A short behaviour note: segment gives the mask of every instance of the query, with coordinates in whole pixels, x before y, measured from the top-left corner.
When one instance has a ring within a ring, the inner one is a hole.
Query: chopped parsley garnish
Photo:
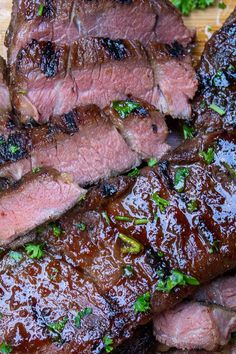
[[[210,32],[212,31],[212,26],[210,25],[207,26],[207,31]]]
[[[218,70],[214,76],[212,81],[213,81],[214,86],[219,87],[228,87],[229,85],[229,81],[228,81],[226,76],[224,72],[222,71],[224,70]]]
[[[191,200],[187,205],[187,209],[190,213],[194,212],[198,210],[198,205],[197,200]]]
[[[27,94],[27,90],[21,90],[23,89],[16,91],[20,94],[26,95]]]
[[[195,278],[191,276],[184,274],[178,270],[172,270],[170,275],[165,279],[162,278],[162,277],[158,280],[156,288],[158,291],[169,292],[174,288],[177,286],[195,285],[196,286],[200,284],[198,280]]]
[[[148,166],[151,167],[152,167],[156,165],[157,165],[158,161],[156,158],[150,158],[148,162]]]
[[[215,153],[213,148],[211,147],[206,151],[200,150],[199,155],[203,158],[205,162],[209,165],[212,163],[213,163],[215,157]]]
[[[9,257],[17,262],[21,260],[23,256],[20,252],[14,251],[10,251],[9,256]]]
[[[69,319],[67,318],[69,317],[64,317],[62,320],[55,322],[47,324],[47,326],[48,330],[58,334],[61,334],[64,329],[65,326]]]
[[[120,221],[129,222],[133,222],[135,226],[136,225],[141,225],[149,223],[149,220],[146,218],[139,218],[139,219],[123,216],[118,216],[120,215],[116,216],[115,215],[115,220]]]
[[[134,271],[132,266],[130,265],[127,265],[123,266],[123,273],[125,277],[129,278],[133,276],[134,275]]]
[[[143,250],[143,245],[138,241],[132,237],[130,236],[128,236],[122,233],[119,233],[118,237],[125,243],[127,244],[121,249],[122,253],[128,253],[137,254]]]
[[[232,178],[236,178],[236,172],[232,166],[226,162],[223,162],[223,164],[228,171],[230,175]]]
[[[110,225],[110,220],[108,215],[107,212],[102,212],[102,216],[105,220],[108,225]]]
[[[134,304],[134,311],[136,314],[139,313],[144,313],[150,310],[151,309],[150,302],[151,297],[150,292],[146,292],[146,293],[138,297]]]
[[[213,4],[215,0],[172,0],[172,2],[182,13],[182,14],[186,16],[190,14],[193,10],[198,9],[204,9],[208,7]]]
[[[16,145],[10,145],[8,149],[10,153],[14,155],[15,154],[20,151],[20,147]]]
[[[44,255],[44,243],[36,244],[28,243],[25,247],[26,252],[29,257],[33,259],[41,259]]]
[[[194,132],[194,128],[186,124],[183,124],[183,132],[184,138],[185,140],[193,138],[194,134],[193,136]]]
[[[81,326],[81,321],[84,317],[92,314],[93,312],[92,308],[87,308],[87,307],[82,310],[78,312],[77,316],[75,318],[75,326],[78,328],[82,327]]]
[[[130,172],[128,174],[129,177],[134,177],[139,176],[140,172],[141,171],[137,168],[135,168]]]
[[[185,188],[186,177],[189,176],[189,169],[184,167],[182,168],[178,168],[175,173],[174,182],[174,186],[176,191],[181,192],[183,192]]]
[[[226,113],[224,109],[223,109],[217,105],[213,103],[208,107],[213,110],[221,116],[225,115],[225,113]]]
[[[219,2],[218,7],[221,9],[225,9],[226,8],[226,4],[223,2]]]
[[[39,173],[41,170],[41,168],[40,167],[36,167],[32,169],[32,172],[35,174]]]
[[[0,353],[4,353],[7,354],[12,352],[12,347],[9,345],[4,341],[0,344]]]
[[[164,253],[162,251],[158,251],[157,253],[158,257],[162,258],[163,256],[164,258]]]
[[[111,338],[108,336],[104,336],[103,339],[104,348],[107,354],[108,353],[109,353],[113,351],[113,342],[112,338]]]
[[[56,268],[53,268],[52,270],[52,274],[49,276],[50,280],[54,280],[56,276],[59,272],[60,271]]]
[[[211,246],[211,247],[208,252],[209,254],[213,254],[219,252],[219,240],[214,240]]]
[[[62,234],[63,232],[63,231],[60,225],[56,223],[51,223],[51,225],[52,231],[54,236],[59,238]]]
[[[165,199],[160,197],[157,193],[154,193],[152,196],[152,200],[156,203],[162,213],[164,212],[166,208],[170,205],[170,202],[169,201]]]
[[[124,119],[131,113],[138,108],[141,108],[141,106],[139,103],[131,101],[132,100],[127,100],[123,101],[114,101],[112,104],[112,108],[119,114],[122,119]]]
[[[76,224],[76,227],[81,231],[85,231],[86,229],[86,224],[85,224],[81,222],[81,223]]]
[[[45,5],[44,4],[40,4],[38,10],[38,16],[42,16],[43,14],[44,9]]]
[[[0,321],[3,317],[3,314],[1,312],[0,315]]]

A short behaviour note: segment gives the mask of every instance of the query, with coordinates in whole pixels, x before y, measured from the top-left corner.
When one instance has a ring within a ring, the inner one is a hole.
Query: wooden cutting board
[[[216,6],[206,9],[208,10],[202,10],[194,11],[191,16],[183,18],[189,27],[197,30],[197,42],[198,44],[196,48],[195,53],[198,57],[201,52],[205,42],[211,34],[221,26],[224,20],[225,20],[236,5],[236,0],[224,0],[224,2],[227,6],[226,9],[222,10],[218,8],[218,1],[222,0],[217,0]],[[6,49],[4,46],[4,40],[5,32],[8,26],[10,18],[11,12],[11,8],[12,0],[0,0],[0,55],[6,57]],[[208,26],[212,26],[212,31],[207,31]]]

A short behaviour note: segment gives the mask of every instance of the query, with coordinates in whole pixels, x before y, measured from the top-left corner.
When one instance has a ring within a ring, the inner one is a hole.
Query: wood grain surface
[[[221,26],[224,20],[230,13],[236,5],[236,0],[224,0],[224,3],[227,5],[226,9],[222,10],[218,8],[218,1],[222,0],[217,0],[215,6],[204,10],[194,11],[191,16],[183,18],[187,25],[197,31],[197,45],[195,50],[195,54],[198,58],[202,50],[205,42],[211,34]],[[6,49],[4,46],[4,40],[5,32],[8,26],[10,18],[12,1],[10,0],[0,0],[0,55],[6,57]],[[208,31],[208,26],[211,26],[212,31]]]

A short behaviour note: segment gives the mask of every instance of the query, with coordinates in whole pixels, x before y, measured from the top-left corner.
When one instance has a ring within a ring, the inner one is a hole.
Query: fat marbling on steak
[[[193,107],[193,116],[196,121],[196,128],[205,131],[213,131],[216,127],[219,129],[235,129],[236,125],[236,7],[231,15],[226,21],[221,29],[213,34],[213,35],[206,45],[201,59],[200,66],[198,70],[199,88]]]
[[[166,114],[170,114],[175,117],[190,118],[191,114],[190,100],[194,97],[197,87],[197,81],[194,69],[192,67],[190,57],[179,43],[175,42],[171,45],[151,44],[146,50],[138,41],[122,40],[111,40],[107,38],[83,38],[70,45],[60,45],[50,42],[38,42],[34,40],[21,49],[11,73],[11,91],[13,99],[13,105],[18,113],[20,120],[24,122],[32,118],[40,123],[47,122],[51,116],[64,114],[79,105],[95,104],[103,108],[112,101],[125,99],[128,94],[145,100],[159,109]]]
[[[177,40],[185,47],[192,41],[193,33],[186,28],[179,12],[168,0],[128,0],[123,1],[115,0],[94,1],[80,0],[68,0],[65,2],[53,0],[40,1],[34,0],[14,0],[10,25],[7,34],[5,43],[8,48],[8,60],[11,65],[14,62],[19,50],[24,47],[33,39],[40,41],[50,41],[62,44],[71,44],[80,38],[93,37],[108,37],[112,39],[121,39],[140,40],[145,46],[151,41],[170,44]]]
[[[195,287],[190,285],[175,286],[171,291],[165,293],[164,286],[176,270],[202,284],[236,266],[235,255],[236,220],[235,205],[235,186],[232,172],[236,164],[236,148],[235,133],[224,133],[212,134],[194,139],[195,150],[191,151],[188,159],[180,159],[177,151],[170,156],[169,162],[163,161],[156,167],[143,169],[137,178],[117,177],[106,181],[90,190],[85,201],[59,220],[56,227],[60,230],[58,238],[51,227],[42,230],[37,241],[45,244],[45,251],[48,255],[38,261],[28,260],[24,254],[21,260],[6,271],[10,255],[3,256],[2,262],[0,311],[3,315],[4,326],[0,327],[0,338],[13,347],[13,352],[23,353],[27,345],[32,352],[62,352],[99,353],[105,348],[108,338],[113,348],[130,336],[138,325],[148,323],[153,315],[169,308],[192,292]],[[75,321],[76,314],[88,307],[94,309],[94,305],[87,305],[93,300],[94,296],[106,303],[108,309],[100,319],[102,325],[96,325],[91,310],[85,314],[78,326]],[[70,277],[76,280],[67,286],[66,274],[61,270],[66,261],[70,263]],[[176,185],[175,177],[178,170],[184,168],[187,172],[181,186]],[[50,324],[60,322],[60,331],[56,333],[56,342]],[[214,153],[210,161],[201,151],[207,152],[212,148]],[[64,301],[65,290],[69,299],[74,296],[74,301]],[[96,288],[92,288],[88,292],[88,283],[95,284]],[[14,300],[16,285],[18,301]],[[188,142],[181,149],[189,149]],[[91,330],[91,320],[95,328]],[[24,316],[19,312],[24,310]]]

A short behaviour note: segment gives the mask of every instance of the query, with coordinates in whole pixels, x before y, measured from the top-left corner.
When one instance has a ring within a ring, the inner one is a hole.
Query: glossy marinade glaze
[[[236,266],[235,256],[236,218],[235,208],[236,204],[235,174],[233,170],[236,164],[236,139],[234,133],[214,133],[205,137],[193,139],[191,154],[184,154],[184,148],[188,149],[188,142],[181,147],[181,156],[178,149],[171,155],[169,162],[163,160],[156,167],[143,169],[137,178],[119,177],[107,181],[91,190],[82,204],[60,219],[59,223],[36,231],[37,242],[44,243],[45,255],[39,260],[28,259],[23,248],[19,250],[22,258],[9,268],[4,265],[12,262],[11,256],[8,252],[2,260],[1,291],[4,300],[0,303],[3,325],[0,332],[1,338],[11,345],[16,353],[69,352],[98,353],[106,349],[107,337],[111,340],[113,347],[129,337],[138,325],[146,323],[151,319],[153,312],[157,313],[180,301],[194,290],[196,286],[175,286],[168,292],[160,290],[160,281],[166,282],[176,270],[202,284]],[[96,315],[93,297],[101,299],[108,306],[102,317],[107,324],[99,327],[99,333],[95,330],[87,331],[87,335],[82,335],[93,317],[92,312],[84,317],[79,328],[75,324],[76,311],[81,311],[86,307],[92,308]],[[74,277],[83,283],[92,284],[89,292],[84,284],[79,287],[71,279],[70,286],[77,291],[82,291],[82,301],[75,292],[73,301],[61,301],[61,294],[66,293],[69,299],[73,290],[65,284],[68,280],[60,269],[65,263],[70,269],[70,277]],[[189,174],[184,180],[184,185],[176,185],[175,174],[181,168],[186,168]],[[60,330],[54,343],[51,327],[51,322],[61,324]],[[48,258],[56,263],[53,276],[49,277]],[[30,299],[32,295],[39,314],[43,313],[43,324],[40,315],[35,316]],[[213,155],[203,155],[213,149]],[[144,294],[145,300],[140,303],[140,299]],[[15,302],[19,312],[15,313]],[[28,313],[31,319],[29,326]]]

